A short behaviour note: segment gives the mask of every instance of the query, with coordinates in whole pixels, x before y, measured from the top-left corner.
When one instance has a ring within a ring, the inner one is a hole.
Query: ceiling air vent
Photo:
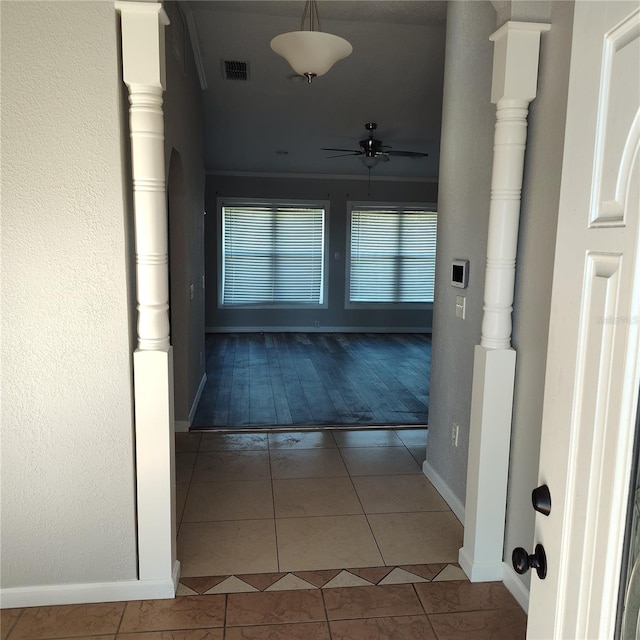
[[[230,80],[247,81],[249,74],[249,66],[247,62],[241,61],[223,60],[223,75],[225,79]]]

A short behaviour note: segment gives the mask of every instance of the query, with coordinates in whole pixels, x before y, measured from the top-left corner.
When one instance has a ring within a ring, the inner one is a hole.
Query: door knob
[[[549,487],[545,484],[532,490],[532,502],[534,510],[546,516],[550,515],[551,509],[551,497]]]
[[[535,548],[535,552],[529,555],[525,549],[520,547],[514,549],[512,555],[512,563],[514,568],[517,573],[524,574],[531,568],[536,569],[539,579],[545,579],[547,570],[547,562],[544,547],[539,543]]]

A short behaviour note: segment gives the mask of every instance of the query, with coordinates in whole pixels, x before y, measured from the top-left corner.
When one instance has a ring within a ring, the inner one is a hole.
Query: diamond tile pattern
[[[471,584],[455,561],[462,539],[462,526],[422,473],[413,449],[425,450],[427,431],[422,429],[346,432],[257,434],[188,433],[176,435],[176,461],[180,495],[178,556],[182,564],[182,575],[176,599],[0,610],[1,640],[82,640],[329,640],[525,640],[527,617],[502,583]]]

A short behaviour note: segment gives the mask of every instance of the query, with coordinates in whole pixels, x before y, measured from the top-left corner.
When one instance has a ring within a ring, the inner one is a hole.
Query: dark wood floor
[[[431,347],[430,335],[420,334],[267,333],[232,333],[228,334],[208,334],[206,338],[207,383],[198,406],[193,427],[198,428],[272,426],[427,425]]]

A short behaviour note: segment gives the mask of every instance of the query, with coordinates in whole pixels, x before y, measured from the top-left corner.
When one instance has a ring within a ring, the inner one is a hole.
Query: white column
[[[129,103],[135,226],[137,322],[138,344],[134,356],[134,378],[139,580],[161,581],[167,585],[166,598],[174,595],[179,575],[179,564],[176,559],[173,384],[172,350],[169,341],[167,237],[167,218],[164,153],[164,124],[162,99],[165,83],[164,29],[169,21],[160,3],[119,1],[114,4],[121,15],[123,78],[129,90]]]
[[[548,31],[551,25],[509,21],[490,37],[495,44],[493,69],[492,102],[497,105],[490,209],[481,344],[475,348],[465,512],[464,545],[459,554],[460,565],[472,581],[503,580],[503,547],[516,353],[511,347],[512,317],[516,260],[524,159],[526,147],[528,104],[536,97],[540,40],[541,32]]]

